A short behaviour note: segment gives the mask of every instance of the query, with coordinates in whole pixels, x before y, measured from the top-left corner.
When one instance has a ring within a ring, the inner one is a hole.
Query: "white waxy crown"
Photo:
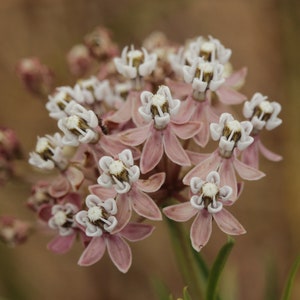
[[[216,184],[212,183],[208,183],[210,182],[206,183],[202,186],[203,195],[208,197],[213,198],[217,194],[219,190]]]
[[[199,68],[205,73],[212,73],[213,71],[213,65],[211,63],[207,62],[203,63],[200,63]]]
[[[227,127],[233,132],[237,132],[241,131],[241,126],[239,121],[233,120],[234,121],[230,121],[226,123]]]
[[[151,101],[152,99],[152,104],[156,106],[157,107],[162,107],[166,102],[166,100],[164,96],[163,95],[155,94],[155,96],[154,94],[152,98]]]
[[[68,117],[66,121],[66,127],[69,129],[75,129],[77,128],[79,123],[80,123],[80,118],[78,116],[74,115],[73,115],[69,117]]]
[[[214,51],[215,47],[215,44],[211,42],[204,42],[201,46],[201,50],[205,52],[210,52]]]
[[[102,218],[103,218],[103,216],[102,209],[100,207],[96,206],[89,208],[88,213],[88,217],[91,222],[94,222]]]
[[[59,211],[55,213],[54,218],[54,222],[59,226],[61,226],[65,224],[67,220],[67,216],[66,216],[65,212],[61,211]]]
[[[130,60],[138,59],[142,58],[143,54],[140,50],[132,50],[127,53],[127,58]]]
[[[274,109],[273,108],[273,107],[269,101],[264,101],[260,103],[259,106],[261,110],[265,113],[270,114],[272,114]]]
[[[49,140],[47,138],[43,137],[41,138],[39,138],[36,145],[36,149],[35,149],[37,153],[43,153],[45,150],[49,149]]]
[[[125,167],[122,161],[118,160],[116,160],[112,162],[109,166],[109,171],[111,175],[119,175],[123,170],[124,172]]]

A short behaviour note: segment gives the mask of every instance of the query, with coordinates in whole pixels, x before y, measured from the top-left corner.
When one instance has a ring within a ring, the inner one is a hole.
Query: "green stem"
[[[181,273],[185,284],[188,286],[190,293],[193,299],[199,299],[203,298],[204,294],[204,289],[206,278],[205,278],[208,272],[206,266],[199,256],[197,262],[195,254],[196,256],[195,250],[191,246],[190,240],[185,228],[183,224],[172,221],[173,220],[166,219],[170,232],[170,234],[174,251],[178,264]]]

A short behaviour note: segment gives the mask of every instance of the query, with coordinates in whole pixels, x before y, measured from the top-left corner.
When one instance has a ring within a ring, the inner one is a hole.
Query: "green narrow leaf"
[[[192,300],[192,299],[188,291],[188,287],[185,287],[183,290],[183,300]]]
[[[223,270],[228,257],[234,245],[234,239],[228,236],[228,240],[226,244],[221,248],[215,261],[210,272],[207,285],[206,296],[206,300],[213,300],[217,299],[217,290],[218,284],[222,271]]]
[[[293,285],[295,277],[300,266],[300,254],[295,261],[292,267],[288,276],[287,280],[283,293],[282,300],[289,300],[291,295],[291,292]]]

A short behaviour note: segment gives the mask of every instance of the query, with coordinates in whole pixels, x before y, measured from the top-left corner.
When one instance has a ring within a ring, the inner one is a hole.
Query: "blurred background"
[[[270,293],[279,297],[289,269],[300,250],[300,177],[299,173],[300,133],[299,115],[300,111],[300,6],[298,0],[164,0],[141,1],[135,0],[0,0],[0,84],[1,89],[0,116],[0,125],[14,128],[21,140],[25,155],[35,147],[36,136],[56,132],[56,123],[49,119],[43,103],[25,91],[15,74],[15,65],[22,57],[37,56],[55,71],[57,86],[73,84],[75,79],[69,74],[66,62],[66,54],[73,45],[82,42],[84,36],[98,25],[106,26],[112,31],[114,40],[122,46],[133,43],[139,43],[154,30],[161,30],[172,40],[178,42],[200,35],[212,35],[233,51],[232,62],[235,70],[248,65],[248,76],[242,92],[250,98],[256,91],[268,96],[270,100],[277,101],[282,104],[283,110],[279,116],[284,121],[280,127],[263,135],[264,145],[285,158],[282,162],[274,163],[261,159],[261,169],[268,175],[258,182],[247,182],[242,197],[231,210],[247,230],[248,234],[238,237],[223,275],[222,288],[228,299],[241,299],[246,300],[267,299],[268,282],[273,282]],[[124,275],[118,272],[107,256],[93,267],[81,268],[76,264],[82,250],[79,244],[66,255],[58,256],[48,251],[45,246],[52,236],[38,232],[24,245],[11,250],[0,244],[0,299],[14,300],[67,299],[80,300],[155,299],[152,283],[155,279],[162,279],[177,297],[181,296],[183,284],[173,256],[167,229],[164,224],[154,224],[158,227],[150,238],[132,245],[133,264],[128,274]],[[31,188],[19,182],[1,187],[0,214],[12,214],[24,219],[32,220],[33,216],[24,205]],[[226,237],[215,225],[212,238],[201,254],[211,264]],[[297,275],[292,300],[300,299],[300,275]]]

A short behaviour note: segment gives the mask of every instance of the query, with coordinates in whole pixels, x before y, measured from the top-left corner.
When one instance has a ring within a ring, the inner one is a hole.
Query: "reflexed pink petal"
[[[238,189],[236,175],[233,162],[233,159],[223,159],[219,170],[220,180],[221,178],[220,186],[222,186],[226,185],[231,187],[232,189],[232,193],[230,197],[230,200],[233,201],[237,200]]]
[[[188,220],[194,216],[198,211],[198,210],[193,207],[190,202],[189,200],[188,202],[177,204],[166,207],[163,209],[163,213],[169,218],[178,222],[184,222]]]
[[[263,156],[266,158],[271,161],[276,161],[274,162],[280,161],[282,160],[282,156],[279,155],[271,151],[264,146],[261,142],[260,140],[259,143],[259,149]]]
[[[118,222],[117,226],[115,228],[112,233],[113,234],[120,231],[121,230],[128,224],[132,214],[131,205],[130,200],[131,202],[130,196],[127,192],[126,194],[122,194],[118,195],[117,200],[117,208],[118,210],[116,215],[114,216],[117,218]]]
[[[163,150],[162,133],[161,131],[153,129],[151,134],[146,141],[144,145],[140,163],[140,169],[142,173],[146,173],[153,169],[159,162],[161,159],[163,155]]]
[[[160,211],[158,207],[151,197],[144,193],[138,190],[134,187],[133,186],[130,192],[129,192],[133,209],[140,215],[146,218],[153,220],[161,220],[162,216]]]
[[[148,224],[138,223],[130,223],[125,227],[124,227],[122,231],[120,233],[121,235],[130,241],[133,242],[145,239],[147,237],[153,232],[154,228],[154,226]]]
[[[48,222],[48,221],[52,216],[52,205],[48,204],[45,204],[41,206],[38,212],[38,217],[42,220],[46,222]]]
[[[82,172],[78,168],[70,166],[65,173],[67,177],[67,178],[71,184],[75,189],[78,189],[82,182],[83,182],[84,178],[84,176]]]
[[[183,124],[189,121],[194,113],[196,108],[196,102],[197,101],[193,100],[192,96],[188,96],[187,100],[181,101],[180,108],[177,114],[172,116],[172,122],[179,124]],[[199,120],[194,120],[197,121],[201,121]]]
[[[188,84],[182,81],[174,81],[168,78],[166,80],[166,84],[170,89],[174,99],[176,98],[179,99],[184,99],[187,95],[191,93],[192,89],[192,88],[191,84]]]
[[[210,154],[212,153],[204,153],[194,152],[189,150],[185,150],[192,164],[196,165],[203,161],[212,155]]]
[[[93,237],[88,245],[83,252],[79,259],[78,264],[81,266],[89,266],[94,264],[99,261],[102,257],[104,253],[106,248],[106,244],[104,239],[101,235],[100,237]]]
[[[204,209],[200,211],[199,212],[192,224],[190,231],[190,236],[192,243],[193,248],[197,251],[200,251],[207,243],[211,235],[212,229],[212,216]]]
[[[92,185],[88,188],[90,192],[91,193],[97,196],[102,200],[105,200],[109,198],[114,198],[116,195],[117,194],[114,188],[106,188],[101,186],[97,184],[93,185]]]
[[[221,158],[216,151],[209,155],[209,157],[201,162],[190,171],[187,173],[183,179],[183,183],[187,185],[189,185],[190,181],[192,177],[200,177],[201,179],[205,179],[209,172],[217,170],[220,164],[222,159]]]
[[[81,209],[82,201],[81,197],[79,193],[71,192],[72,193],[68,193],[63,199],[63,202],[66,203],[70,203],[75,205],[79,210],[80,207]]]
[[[152,123],[150,123],[145,126],[140,127],[127,130],[121,134],[119,135],[120,139],[121,142],[126,145],[132,146],[136,146],[142,144],[147,138],[151,133],[150,130],[150,126],[152,126]]]
[[[204,108],[204,113],[209,124],[213,122],[218,123],[219,121],[220,116],[213,110],[213,107],[207,104],[206,104]]]
[[[238,182],[237,187],[237,200],[239,198],[244,188],[244,182]]]
[[[163,172],[159,173],[157,173],[151,176],[147,179],[146,180],[140,179],[136,182],[137,187],[141,190],[148,193],[154,192],[158,190],[161,187],[165,180],[166,174]]]
[[[223,208],[220,212],[214,214],[213,217],[217,224],[220,229],[225,233],[231,235],[238,235],[246,233],[246,231],[242,225],[239,222],[230,212]]]
[[[193,121],[189,121],[191,122],[185,122],[187,123],[183,124],[170,123],[171,128],[174,133],[180,138],[186,140],[184,139],[188,139],[192,137],[200,131],[202,127],[202,123]]]
[[[188,166],[192,165],[185,151],[175,135],[170,129],[171,128],[168,128],[164,130],[163,141],[165,152],[169,159],[175,163],[182,166]]]
[[[106,153],[112,155],[110,156],[114,156],[121,152],[125,149],[130,149],[132,153],[134,159],[138,159],[140,156],[140,150],[139,152],[136,148],[129,146],[131,145],[126,145],[126,146],[120,142],[119,138],[117,138],[110,136],[102,136],[100,141],[101,145],[101,146]]]
[[[256,180],[260,179],[266,175],[262,172],[243,163],[237,159],[235,158],[233,162],[236,170],[240,176],[242,178],[246,180]]]
[[[117,123],[124,123],[130,120],[131,118],[131,111],[132,103],[131,99],[128,94],[128,96],[126,100],[122,106],[111,116],[110,115],[107,119],[112,122]]]
[[[239,104],[247,100],[246,96],[227,86],[224,85],[220,87],[216,92],[218,96],[220,101],[225,104],[230,105],[235,104]]]
[[[49,194],[54,198],[58,198],[62,197],[67,194],[70,188],[70,186],[69,182],[65,177],[61,176],[60,176],[53,182],[49,188]]]
[[[199,146],[204,147],[206,146],[209,140],[210,136],[209,123],[205,120],[202,124],[201,130],[193,137],[194,140]]]
[[[242,153],[241,159],[243,163],[257,169],[259,168],[259,155],[258,144],[257,140],[253,140],[255,141],[245,149]]]
[[[74,234],[70,234],[72,235],[64,236],[58,236],[53,239],[47,246],[48,249],[55,253],[62,254],[63,254],[69,251],[71,248],[74,242],[76,235]]]
[[[112,261],[115,265],[121,272],[126,273],[130,267],[132,262],[132,255],[131,250],[129,246],[121,237],[115,235],[111,235],[106,238],[107,249],[110,257]]]
[[[226,79],[225,84],[226,85],[234,88],[238,88],[243,85],[244,82],[247,74],[247,68],[245,67],[237,71],[232,74]]]

